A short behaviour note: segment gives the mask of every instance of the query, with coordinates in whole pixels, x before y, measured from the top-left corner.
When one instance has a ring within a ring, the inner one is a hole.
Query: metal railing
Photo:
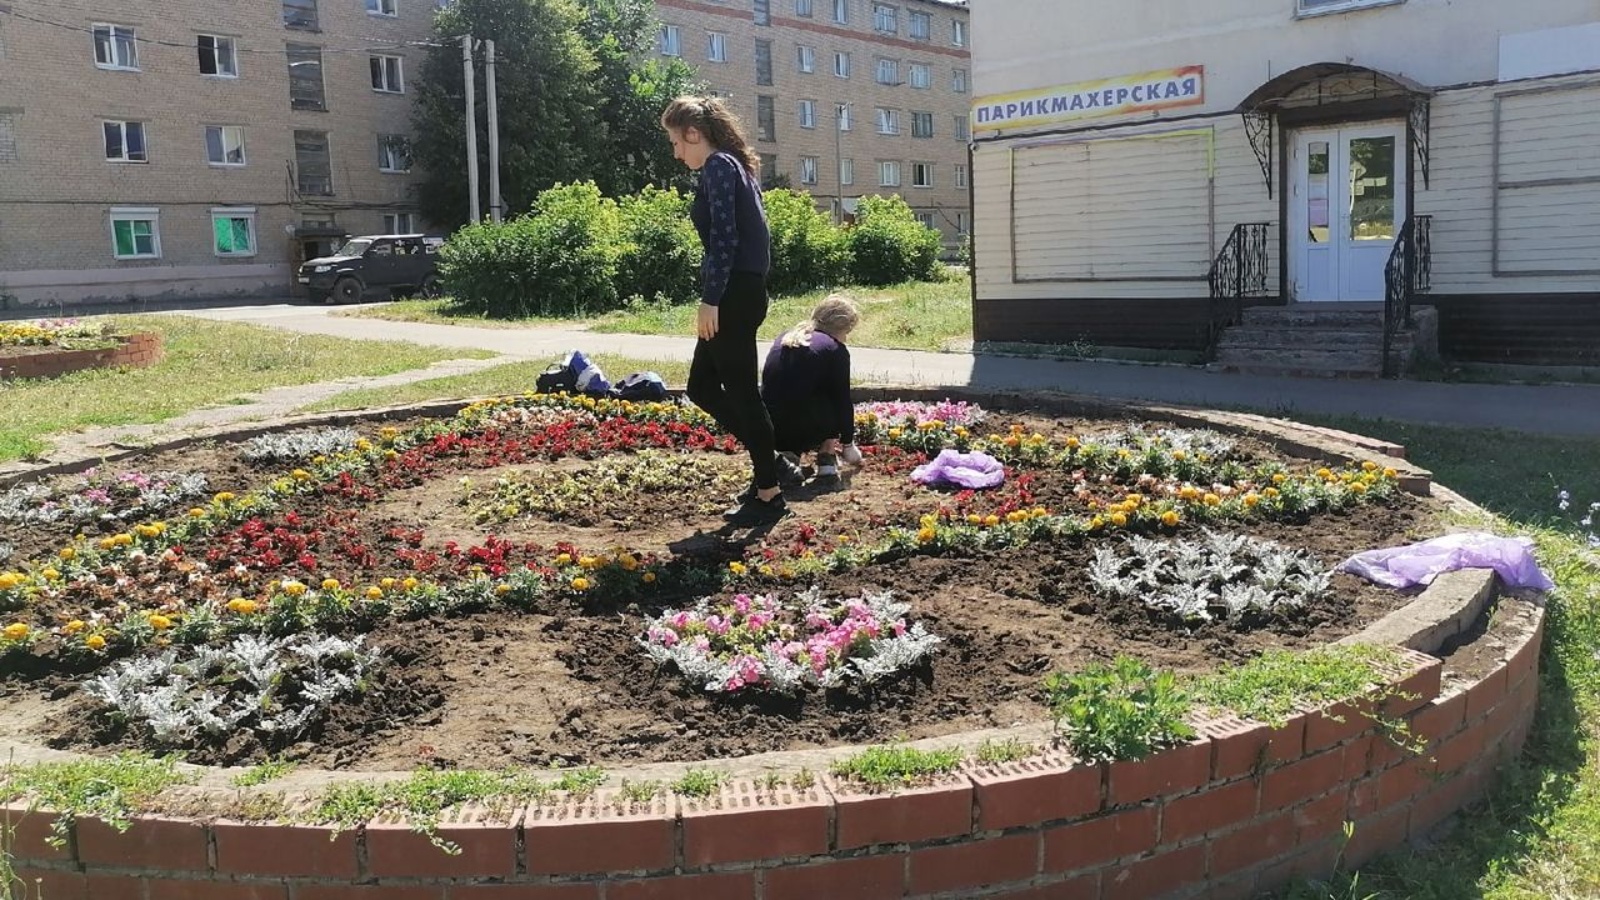
[[[1401,332],[1414,324],[1412,308],[1416,295],[1427,293],[1431,288],[1431,215],[1413,215],[1406,220],[1395,242],[1385,268],[1385,294],[1382,371],[1385,378],[1399,377],[1400,363],[1393,353]]]
[[[1207,356],[1214,355],[1223,329],[1240,321],[1242,317],[1242,297],[1268,295],[1268,272],[1269,268],[1268,235],[1271,223],[1241,223],[1234,226],[1227,240],[1213,261],[1209,273],[1210,299]]]

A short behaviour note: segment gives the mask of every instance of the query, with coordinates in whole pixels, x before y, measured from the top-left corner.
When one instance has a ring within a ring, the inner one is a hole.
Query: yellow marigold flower
[[[133,536],[127,533],[119,533],[110,538],[115,546],[130,546],[133,542]]]
[[[1269,487],[1263,490],[1264,495],[1269,498],[1276,498],[1280,493],[1277,488]]]
[[[771,577],[774,573],[773,569],[770,565],[764,564],[759,567],[758,572],[765,577]]]
[[[503,583],[496,585],[495,593],[502,596],[511,592],[513,588],[510,584]],[[381,591],[377,593],[381,597]],[[368,596],[371,596],[370,591]]]
[[[1131,508],[1136,508],[1142,503],[1144,498],[1141,494],[1134,493],[1126,496],[1124,503]]]
[[[1097,530],[1103,527],[1104,523],[1104,519],[1101,516],[1097,515],[1092,517],[1089,523],[1089,530]]]
[[[1019,523],[1025,521],[1030,516],[1027,512],[1019,510],[1013,510],[1007,514],[1006,519],[1009,523]]]
[[[380,599],[383,595],[383,589],[377,586],[371,586],[365,590],[364,595],[367,599],[375,600]],[[500,587],[506,587],[504,584]]]
[[[385,452],[384,456],[386,460],[392,461],[398,458],[399,454],[396,450],[390,449]]]
[[[360,451],[365,452],[371,449],[372,443],[368,440],[364,438],[359,438],[355,444],[355,448]]]
[[[85,645],[90,649],[94,651],[102,650],[106,645],[106,641],[104,637],[98,634],[92,634],[85,638]]]
[[[1065,443],[1069,449],[1076,449],[1081,445],[1079,439],[1076,437],[1068,437]]]
[[[1325,467],[1317,469],[1315,474],[1319,478],[1327,480],[1332,478],[1332,471]]]
[[[903,433],[902,429],[898,427],[888,429],[888,437],[891,439],[897,439],[901,437]]]
[[[568,553],[560,553],[555,559],[555,565],[567,565],[572,563],[572,556]]]
[[[23,583],[23,576],[17,573],[10,572],[0,573],[0,590],[9,590],[14,588]]]
[[[96,543],[100,550],[110,550],[115,548],[116,544],[111,537],[103,537]]]
[[[1248,492],[1243,498],[1244,504],[1248,507],[1253,507],[1257,505],[1260,499],[1259,495],[1254,492]]]
[[[1033,518],[1042,518],[1048,516],[1048,511],[1045,507],[1039,506],[1041,507],[1034,507],[1030,513]]]
[[[379,586],[385,590],[390,590],[394,588],[397,582],[396,578],[390,577],[386,577],[381,579],[380,578]]]
[[[255,613],[259,609],[259,604],[254,600],[243,598],[235,598],[229,601],[228,608],[234,612],[243,615],[247,615]]]
[[[65,547],[60,550],[58,554],[63,561],[70,561],[74,559],[77,552],[75,548],[71,547]]]
[[[1123,448],[1118,450],[1118,457],[1125,460],[1131,457],[1132,455],[1131,451],[1125,448]]]
[[[657,579],[655,572],[645,572],[642,576],[642,581],[647,584],[654,583]]]
[[[1000,517],[995,514],[990,514],[984,518],[984,524],[991,527],[996,526],[1000,523]]]
[[[7,625],[3,631],[4,637],[9,640],[15,641],[19,641],[27,637],[32,629],[25,623],[16,622]]]
[[[1174,449],[1171,454],[1171,455],[1174,460],[1181,461],[1186,458],[1186,453],[1181,449]]]
[[[618,565],[626,571],[633,571],[637,569],[639,564],[638,559],[631,554],[624,553],[617,558]]]
[[[83,631],[86,627],[86,623],[80,619],[73,619],[65,624],[62,629],[63,633],[70,635],[74,635]]]
[[[306,585],[295,580],[289,580],[282,583],[281,589],[284,593],[290,596],[297,597],[303,595],[308,589]]]
[[[1363,494],[1367,489],[1366,484],[1360,482],[1356,482],[1349,487],[1355,494]]]
[[[976,525],[981,525],[983,521],[983,517],[977,514],[968,514],[966,520],[969,524]]]
[[[1275,473],[1272,477],[1274,484],[1279,485],[1283,484],[1287,479],[1286,474],[1279,472],[1281,473]]]
[[[320,455],[312,458],[312,463],[315,465],[320,465],[324,464],[327,460],[326,456]]]
[[[1361,463],[1361,468],[1365,471],[1371,472],[1379,467],[1374,461],[1366,460]]]
[[[328,591],[337,590],[340,586],[339,580],[332,578],[326,578],[321,583],[321,588]]]
[[[148,622],[152,629],[158,631],[162,631],[170,628],[173,623],[171,618],[165,615],[159,614],[151,614],[148,618]]]
[[[1181,516],[1175,511],[1169,510],[1162,514],[1161,520],[1163,524],[1169,527],[1177,526],[1181,520]]]
[[[187,512],[192,519],[206,516],[206,509],[199,507],[193,507]]]
[[[311,479],[312,477],[311,473],[306,470],[297,468],[291,472],[291,476],[294,480],[301,481],[305,481]]]
[[[571,585],[574,590],[580,591],[586,591],[590,586],[589,580],[583,577],[572,578]]]
[[[592,569],[598,566],[598,560],[592,556],[583,556],[578,559],[579,566],[586,569]]]
[[[922,527],[917,533],[916,538],[919,543],[928,543],[933,541],[936,537],[937,533],[935,529],[930,527]]]
[[[1202,498],[1202,502],[1208,506],[1215,506],[1221,504],[1221,499],[1217,494],[1207,492]]]
[[[1005,446],[1013,448],[1019,447],[1021,443],[1021,438],[1016,434],[1006,436],[1003,440]]]
[[[218,503],[227,503],[233,501],[235,498],[235,493],[223,491],[216,494],[213,499]]]
[[[415,577],[406,577],[401,583],[401,587],[406,591],[411,591],[416,589],[420,583]]]
[[[43,578],[48,581],[52,581],[60,578],[61,574],[59,571],[53,568],[45,568],[40,573]]]
[[[1397,478],[1399,474],[1397,470],[1391,467],[1387,467],[1382,470],[1383,477],[1392,479]]]
[[[966,437],[969,433],[968,429],[964,426],[956,426],[954,429],[954,433],[959,437]]]
[[[1111,514],[1110,520],[1113,525],[1120,527],[1126,525],[1128,521],[1128,515],[1120,511]]]
[[[736,575],[744,575],[748,568],[741,562],[735,561],[729,563],[729,568],[732,573]]]
[[[399,429],[393,426],[384,426],[380,431],[380,437],[386,441],[391,441],[398,437],[399,433]]]

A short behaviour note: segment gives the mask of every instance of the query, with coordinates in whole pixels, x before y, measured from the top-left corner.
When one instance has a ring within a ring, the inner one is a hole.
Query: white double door
[[[1293,139],[1287,237],[1294,299],[1298,301],[1373,301],[1385,299],[1385,266],[1407,215],[1407,150],[1404,122],[1365,124],[1360,126],[1296,131]]]

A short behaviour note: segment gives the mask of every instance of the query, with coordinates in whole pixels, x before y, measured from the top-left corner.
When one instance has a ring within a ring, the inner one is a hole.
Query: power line
[[[434,41],[391,41],[363,46],[334,48],[320,47],[321,53],[356,53],[403,47],[439,47],[448,45]],[[0,15],[7,15],[31,22],[94,37],[94,28],[43,19],[0,5]],[[196,48],[195,44],[135,36],[133,40],[137,43],[153,46],[168,47],[192,51]],[[241,53],[287,56],[287,49],[257,49],[236,46],[233,51]]]

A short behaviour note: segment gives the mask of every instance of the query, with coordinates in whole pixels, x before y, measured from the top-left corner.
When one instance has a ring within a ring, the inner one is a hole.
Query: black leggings
[[[711,340],[697,340],[688,376],[687,396],[746,446],[751,460],[755,485],[759,490],[778,486],[773,424],[758,391],[756,333],[767,314],[768,302],[764,275],[734,271],[720,302],[718,331]]]

